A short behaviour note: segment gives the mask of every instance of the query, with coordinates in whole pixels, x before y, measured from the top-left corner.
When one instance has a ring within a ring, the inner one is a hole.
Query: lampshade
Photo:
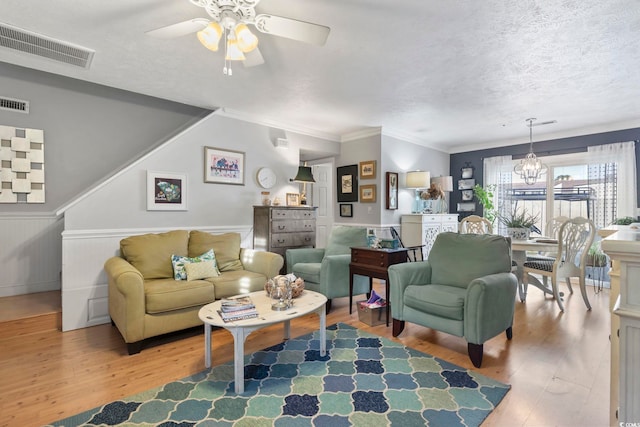
[[[453,183],[452,176],[441,176],[439,177],[435,177],[431,179],[431,183],[436,185],[436,187],[445,192],[452,192],[453,190]]]
[[[202,30],[197,33],[197,36],[202,45],[209,49],[213,51],[217,51],[220,39],[222,35],[222,30],[220,26],[217,22],[212,21]]]
[[[406,188],[415,189],[425,189],[430,187],[430,173],[427,171],[411,171],[407,172],[406,179]]]
[[[227,44],[227,51],[225,59],[231,61],[238,61],[245,60],[245,57],[243,53],[240,49],[237,40],[233,39],[228,39]]]
[[[236,38],[238,42],[238,46],[242,52],[247,53],[253,50],[257,47],[258,43],[258,39],[249,29],[246,24],[240,22],[235,28]]]
[[[312,174],[312,172],[311,167],[305,166],[299,166],[299,168],[296,177],[292,180],[295,182],[299,182],[306,183],[308,182],[315,183],[315,180]]]

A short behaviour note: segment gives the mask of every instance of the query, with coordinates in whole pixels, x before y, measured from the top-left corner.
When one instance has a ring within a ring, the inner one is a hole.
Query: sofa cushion
[[[316,283],[320,283],[320,272],[322,264],[320,263],[296,263],[293,267],[292,272],[296,277],[300,277],[306,282]]]
[[[403,301],[405,305],[425,313],[456,320],[463,320],[464,316],[464,305],[466,293],[466,289],[461,287],[432,284],[430,285],[411,285],[406,287],[403,297]]]
[[[193,262],[185,264],[185,268],[188,282],[190,281],[212,277],[216,277],[220,275],[215,265],[214,261],[202,261],[200,262]]]
[[[509,238],[497,235],[485,234],[462,234],[450,232],[439,233],[427,258],[432,268],[432,282],[437,284],[457,286],[466,288],[473,279],[492,274],[511,271],[511,250]]]
[[[241,237],[239,233],[213,234],[196,230],[192,230],[190,234],[188,245],[188,256],[193,257],[212,249],[215,254],[217,266],[220,272],[229,271],[242,270],[243,266],[240,260]]]
[[[230,271],[222,272],[220,276],[216,277],[208,278],[206,280],[214,284],[216,297],[218,299],[224,298],[240,294],[263,290],[265,286],[267,278],[262,274],[244,270],[236,270],[234,271]]]
[[[368,245],[366,228],[360,227],[336,226],[331,232],[325,251],[324,256],[351,254],[351,247],[367,247]]]
[[[161,278],[173,278],[173,270],[171,259],[173,254],[185,256],[188,254],[189,231],[183,230],[175,230],[170,232],[155,234],[147,234],[129,237],[120,241],[120,245],[121,255],[138,270],[143,276],[145,280]]]
[[[215,255],[213,249],[211,249],[206,252],[198,256],[194,257],[188,257],[184,256],[172,255],[173,276],[175,280],[187,280],[187,276],[186,265],[193,263],[199,263],[205,261],[212,261],[216,272],[216,277],[219,273],[216,264]]]
[[[197,306],[201,306],[213,302],[216,296],[214,286],[209,282],[204,280],[186,281],[176,281],[173,279],[157,279],[144,281],[145,303],[145,308],[147,313],[152,314],[187,308]]]

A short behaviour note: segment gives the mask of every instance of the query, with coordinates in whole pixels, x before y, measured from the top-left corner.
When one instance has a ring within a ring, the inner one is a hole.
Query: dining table
[[[532,238],[534,239],[520,240],[513,239],[511,243],[512,254],[512,258],[516,265],[516,274],[518,281],[518,291],[521,302],[526,302],[527,285],[532,285],[538,288],[547,294],[554,295],[550,286],[546,285],[535,277],[529,275],[529,279],[526,284],[523,270],[527,257],[527,252],[556,252],[558,248],[558,244],[557,240],[549,238]]]

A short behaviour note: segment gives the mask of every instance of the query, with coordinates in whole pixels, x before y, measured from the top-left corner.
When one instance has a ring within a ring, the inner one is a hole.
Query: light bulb
[[[258,39],[249,29],[246,24],[240,22],[235,28],[236,38],[238,42],[238,46],[241,51],[246,53],[252,51],[257,47],[258,43]]]
[[[208,49],[213,51],[217,51],[220,39],[222,35],[222,30],[220,26],[217,22],[211,22],[205,28],[197,33],[197,36],[202,45]]]

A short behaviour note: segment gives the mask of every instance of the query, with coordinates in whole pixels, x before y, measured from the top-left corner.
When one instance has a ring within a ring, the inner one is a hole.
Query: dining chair
[[[402,241],[398,232],[394,227],[390,227],[390,231],[392,238],[397,240],[399,244],[399,247],[407,249],[407,262],[420,261],[424,261],[424,255],[423,250],[426,245],[420,245],[405,247]]]
[[[558,244],[555,258],[527,260],[523,266],[523,283],[525,296],[529,283],[538,279],[531,275],[542,275],[545,287],[547,287],[547,278],[551,278],[551,291],[561,311],[565,311],[561,296],[565,295],[558,290],[558,281],[565,278],[570,293],[574,293],[569,278],[578,277],[582,296],[588,310],[592,310],[587,296],[585,278],[585,272],[588,250],[595,236],[595,226],[591,220],[581,217],[576,217],[566,221],[560,226],[558,234]]]
[[[557,216],[548,221],[545,228],[545,237],[552,239],[558,239],[558,234],[561,226],[571,218],[564,216]],[[555,251],[548,251],[527,255],[527,261],[551,260],[552,261],[556,258],[557,252]]]
[[[491,223],[487,218],[481,217],[477,215],[471,215],[464,218],[460,221],[459,228],[459,232],[462,234],[493,234],[493,227]]]

